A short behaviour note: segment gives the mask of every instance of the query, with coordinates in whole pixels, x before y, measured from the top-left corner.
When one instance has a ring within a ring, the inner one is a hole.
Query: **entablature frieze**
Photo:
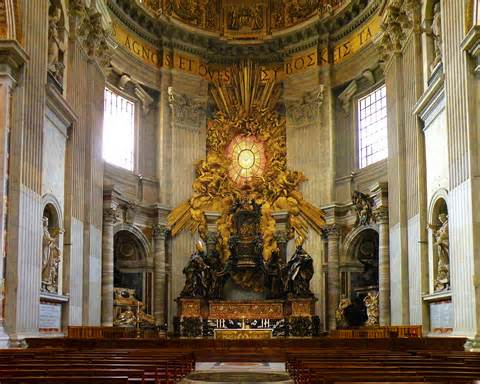
[[[184,25],[162,11],[159,16],[152,17],[144,8],[131,4],[131,1],[117,0],[109,0],[108,5],[110,10],[120,22],[144,40],[156,47],[160,52],[164,49],[175,49],[187,54],[198,56],[207,62],[227,65],[232,63],[230,58],[255,57],[261,64],[273,63],[285,60],[299,52],[314,48],[333,46],[337,43],[344,43],[349,35],[358,34],[356,30],[373,17],[379,9],[382,2],[378,0],[353,0],[340,13],[326,17],[314,18],[310,24],[304,22],[297,28],[291,28],[276,34],[271,35],[262,40],[251,39],[236,41],[217,33],[208,32],[197,28]]]

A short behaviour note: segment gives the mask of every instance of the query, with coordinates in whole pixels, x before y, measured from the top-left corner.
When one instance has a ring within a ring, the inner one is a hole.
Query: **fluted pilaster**
[[[101,321],[103,326],[113,326],[113,293],[114,283],[113,279],[114,265],[114,224],[116,220],[116,208],[108,208],[104,210],[102,245],[102,290]]]
[[[339,295],[339,265],[338,242],[338,229],[336,225],[332,225],[326,229],[326,233],[328,240],[328,252],[327,275],[327,287],[328,291],[327,312],[328,329],[331,330],[336,329],[336,323],[335,312],[338,305]]]
[[[157,323],[163,325],[168,321],[166,315],[167,309],[166,293],[167,288],[166,283],[166,257],[165,240],[167,232],[167,228],[162,225],[154,225],[153,230],[154,256],[154,316]]]

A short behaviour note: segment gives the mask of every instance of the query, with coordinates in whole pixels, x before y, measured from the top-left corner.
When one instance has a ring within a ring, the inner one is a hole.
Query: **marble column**
[[[380,325],[383,326],[390,325],[391,320],[390,311],[390,265],[389,240],[388,209],[384,207],[377,209],[377,219],[379,235],[379,309]]]
[[[113,326],[113,313],[114,263],[114,224],[116,220],[116,208],[106,208],[104,211],[103,227],[102,242],[102,292],[101,319],[102,326]]]
[[[155,225],[153,228],[154,261],[154,316],[157,324],[162,325],[167,322],[166,314],[167,310],[166,293],[166,253],[165,242],[167,231],[166,227],[162,225]]]
[[[328,299],[327,304],[328,330],[336,329],[336,323],[335,312],[337,308],[339,299],[339,265],[338,242],[338,229],[336,225],[333,225],[325,229],[328,237],[328,252],[327,275],[327,286],[328,292],[327,297]]]
[[[5,234],[7,230],[7,223],[8,213],[7,209],[8,193],[8,176],[9,140],[11,125],[11,114],[12,94],[16,85],[16,79],[20,68],[27,60],[26,54],[16,42],[11,41],[0,43],[0,234]],[[6,260],[6,235],[1,235],[0,238],[0,341],[0,348],[7,348],[9,338],[5,330],[5,325],[6,307],[4,302],[5,298]]]

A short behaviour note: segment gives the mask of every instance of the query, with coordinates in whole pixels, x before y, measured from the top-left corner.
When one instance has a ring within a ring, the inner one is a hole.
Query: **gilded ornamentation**
[[[61,231],[62,230],[53,230],[48,228],[48,218],[43,216],[43,238],[42,245],[43,249],[42,260],[42,291],[53,293],[58,293],[58,271],[61,258],[61,252],[58,245],[58,237]],[[51,233],[49,232],[56,232],[56,234]]]
[[[322,106],[324,98],[324,86],[320,85],[317,89],[313,91],[307,92],[303,95],[300,101],[292,102],[287,103],[287,116],[290,122],[297,125],[300,125],[317,121],[320,114],[320,107]]]
[[[365,226],[370,224],[374,220],[373,211],[374,202],[372,198],[367,194],[358,191],[354,191],[352,195],[352,203],[354,207],[356,214],[356,220],[354,226]]]
[[[198,130],[205,118],[205,108],[201,105],[202,104],[186,94],[176,93],[171,86],[167,89],[168,95],[168,99],[172,112],[173,121],[177,124],[179,124],[184,127],[191,127],[196,130]]]
[[[257,302],[253,303],[243,302],[231,302],[224,301],[220,302],[209,302],[209,319],[241,319],[243,318],[248,319],[283,319],[284,317],[283,302]]]
[[[268,261],[273,251],[277,250],[275,239],[275,221],[271,213],[278,211],[288,211],[290,225],[297,237],[306,238],[310,227],[319,233],[324,223],[323,212],[303,199],[297,187],[307,179],[302,173],[286,169],[286,141],[285,120],[275,111],[280,94],[280,89],[273,79],[262,81],[260,67],[251,63],[244,63],[230,68],[231,83],[215,82],[211,90],[211,94],[217,105],[218,111],[212,119],[208,121],[207,140],[207,157],[197,164],[192,198],[173,210],[167,220],[174,236],[183,230],[198,231],[204,239],[207,234],[207,224],[204,211],[215,211],[223,213],[217,222],[219,237],[219,244],[224,260],[230,255],[229,242],[232,225],[232,206],[235,201],[254,201],[262,207],[261,231],[263,238],[263,261]],[[229,156],[227,149],[231,142],[239,135],[255,138],[264,147],[266,163],[262,173],[254,175],[245,183],[240,183],[228,176],[231,163],[238,160]]]
[[[294,317],[309,317],[313,315],[314,315],[313,301],[311,300],[292,300],[291,303],[291,316]]]
[[[161,15],[163,9],[164,14],[196,27],[221,33],[230,32],[235,33],[235,37],[259,37],[266,32],[270,33],[275,30],[286,28],[305,21],[317,15],[331,15],[337,9],[344,5],[347,0],[260,0],[249,2],[239,2],[235,0],[163,0],[163,8],[158,11],[157,0],[136,0],[155,16]],[[220,24],[220,17],[223,13],[224,17],[224,24]]]
[[[202,311],[201,309],[202,303],[200,300],[196,299],[180,298],[179,301],[179,306],[180,312],[179,314],[182,318],[187,317],[187,318],[202,317]]]
[[[440,225],[429,224],[428,228],[432,229],[435,243],[433,244],[437,246],[437,268],[434,283],[434,291],[442,291],[450,288],[449,256],[449,240],[448,217],[445,213],[441,213],[438,218]]]
[[[63,26],[62,13],[62,9],[52,4],[51,3],[49,10],[48,44],[48,72],[57,80],[59,84],[63,85],[63,75],[65,66],[64,63],[64,57],[66,45],[65,42],[65,30]]]
[[[379,292],[369,292],[364,299],[364,303],[366,307],[367,313],[367,320],[365,326],[373,327],[379,325]]]
[[[5,0],[0,0],[0,36],[1,38],[5,38],[7,36],[8,30],[7,16]]]
[[[139,326],[140,324],[153,326],[155,323],[154,317],[144,312],[144,304],[135,298],[135,290],[126,288],[115,287],[114,290],[114,313],[115,313],[113,325],[127,327]]]
[[[272,338],[272,330],[258,330],[244,329],[236,330],[223,329],[219,330],[215,330],[215,339],[224,340],[263,340]]]
[[[241,5],[231,6],[227,14],[227,28],[231,30],[235,30],[239,31],[245,29],[253,31],[257,30],[261,30],[264,26],[264,9],[262,4],[255,4],[253,5]]]

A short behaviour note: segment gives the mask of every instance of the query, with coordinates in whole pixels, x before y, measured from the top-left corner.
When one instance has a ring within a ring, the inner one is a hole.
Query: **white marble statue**
[[[367,315],[367,320],[364,326],[373,327],[379,325],[379,293],[369,292],[364,299],[364,303],[366,307]]]
[[[437,247],[438,252],[437,271],[434,282],[434,291],[440,291],[449,289],[450,285],[449,260],[449,240],[448,217],[445,213],[441,213],[438,217],[441,224],[439,225],[428,225],[429,228],[432,229],[434,238],[434,243]]]
[[[48,226],[48,217],[43,217],[43,236],[42,247],[43,251],[42,256],[42,290],[47,292],[56,293],[58,290],[58,268],[60,261],[61,254],[57,244],[57,238],[51,235]]]
[[[442,61],[442,47],[443,43],[442,39],[441,22],[441,13],[440,2],[437,2],[434,7],[434,11],[432,23],[431,28],[431,32],[433,40],[434,46],[434,57],[430,67],[431,71],[438,65],[438,63]]]
[[[62,36],[60,23],[61,19],[61,9],[52,5],[49,17],[48,44],[48,70],[60,83],[63,79],[63,72],[64,64],[61,60],[61,56],[65,50],[65,45]]]

